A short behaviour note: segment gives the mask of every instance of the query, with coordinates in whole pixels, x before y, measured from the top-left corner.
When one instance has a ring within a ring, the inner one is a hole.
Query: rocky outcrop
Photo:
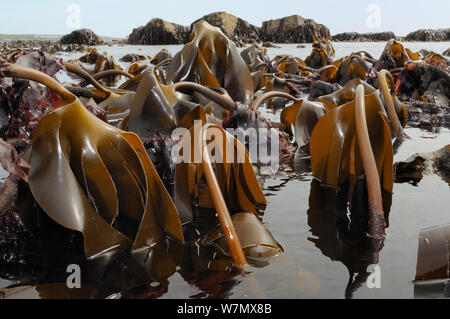
[[[92,30],[88,29],[78,29],[80,30],[76,30],[71,33],[66,35],[61,38],[60,42],[64,44],[68,44],[89,45],[96,45],[101,44],[102,41],[100,39]]]
[[[442,41],[450,41],[450,28],[446,29],[440,29],[436,30],[426,29],[421,29],[410,33],[406,36],[406,40],[409,41],[419,41],[423,42]]]
[[[399,162],[395,164],[396,177],[397,181],[410,180],[420,181],[425,175],[429,175],[434,173],[443,177],[446,181],[450,183],[450,145],[448,145],[435,152],[415,154],[404,162]]]
[[[305,19],[297,15],[287,17],[263,22],[262,28],[260,30],[260,36],[262,40],[279,43],[312,43],[314,40],[322,38],[330,39],[330,30],[325,26],[317,23],[310,19]]]
[[[344,33],[337,34],[332,37],[333,42],[334,41],[341,42],[371,42],[384,41],[388,41],[392,39],[397,39],[396,35],[392,32],[388,32],[370,33],[361,34],[356,32],[346,32]]]
[[[324,38],[329,39],[331,38],[329,29],[325,26],[317,23],[310,19],[305,19],[297,15],[263,22],[263,26],[259,28],[236,16],[223,12],[215,12],[202,17],[191,24],[190,28],[167,22],[161,19],[156,18],[151,20],[147,25],[134,29],[128,39],[129,44],[153,45],[160,44],[181,44],[186,42],[194,24],[200,21],[205,21],[214,26],[220,28],[225,35],[239,46],[246,44],[257,42],[296,43],[312,43],[314,40]]]
[[[193,22],[190,29],[192,30],[194,24],[200,21],[205,21],[214,26],[219,27],[222,31],[227,37],[235,42],[251,43],[259,40],[259,31],[257,27],[251,24],[246,21],[228,13],[224,12],[216,12],[207,15]]]
[[[138,45],[156,45],[177,44],[181,44],[185,43],[188,37],[189,32],[189,28],[176,24],[168,22],[158,18],[153,18],[147,25],[134,29],[128,38],[128,43]]]

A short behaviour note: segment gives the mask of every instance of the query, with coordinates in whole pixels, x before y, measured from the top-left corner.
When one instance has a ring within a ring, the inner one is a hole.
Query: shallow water
[[[268,266],[261,268],[252,267],[251,270],[259,288],[269,298],[344,298],[349,278],[348,264],[352,264],[353,253],[341,240],[336,229],[336,219],[332,216],[315,216],[316,210],[311,205],[317,205],[310,199],[312,176],[305,176],[287,179],[285,175],[266,178],[263,188],[269,202],[263,220],[274,236],[283,247],[286,252],[272,260]],[[390,215],[390,226],[387,230],[387,237],[383,248],[378,256],[381,273],[381,289],[370,289],[364,284],[354,292],[353,298],[413,298],[419,233],[422,228],[450,223],[450,213],[448,207],[449,185],[436,175],[425,176],[416,186],[409,183],[395,184]],[[444,128],[438,133],[432,133],[414,128],[406,128],[409,138],[404,142],[395,158],[395,162],[404,160],[416,153],[435,151],[450,143],[450,131]],[[202,291],[186,281],[178,271],[169,277],[167,290],[160,298],[186,298],[199,295]],[[377,58],[384,48],[385,43],[335,43],[336,58],[358,51],[365,50]],[[106,51],[118,59],[128,53],[136,53],[154,56],[163,47],[157,46],[136,46],[112,47],[100,46],[99,52]],[[237,277],[233,284],[229,298],[250,298],[255,297],[252,280],[247,277]],[[293,54],[304,59],[311,52],[311,45],[307,43],[306,48],[300,49],[293,45],[282,45],[281,49],[269,48],[268,52],[272,57],[278,54]],[[441,53],[450,46],[449,42],[443,43],[404,43],[414,51],[425,48]],[[64,59],[77,58],[83,54],[61,54]],[[165,46],[174,55],[182,46]],[[279,120],[279,113],[275,115],[265,113],[274,121]],[[0,280],[0,288],[6,286],[8,282]],[[121,63],[125,69],[128,63]]]

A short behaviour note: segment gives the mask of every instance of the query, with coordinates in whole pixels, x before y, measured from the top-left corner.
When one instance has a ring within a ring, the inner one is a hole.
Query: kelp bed
[[[327,181],[327,169],[317,169],[317,162],[308,163],[310,143],[317,145],[337,143],[324,141],[328,132],[315,143],[311,127],[333,109],[327,103],[345,104],[350,111],[358,85],[367,82],[364,95],[369,96],[380,86],[375,75],[382,69],[391,70],[396,82],[387,81],[390,89],[397,85],[394,105],[400,122],[404,125],[403,141],[390,165],[405,160],[413,154],[437,151],[450,143],[445,76],[432,69],[431,80],[411,84],[409,80],[398,80],[414,71],[402,66],[415,61],[438,68],[443,56],[402,49],[394,42],[388,44],[377,61],[373,52],[360,52],[358,43],[345,50],[346,58],[336,59],[329,43],[318,41],[306,55],[297,54],[295,48],[266,50],[256,46],[238,52],[226,38],[206,28],[195,33],[188,45],[175,47],[150,57],[136,47],[108,47],[56,54],[71,65],[41,54],[37,56],[38,63],[22,51],[6,55],[12,63],[24,56],[22,65],[34,67],[64,82],[79,84],[65,88],[81,100],[80,105],[69,95],[61,99],[41,87],[34,87],[35,91],[41,90],[49,104],[20,114],[15,126],[9,126],[8,139],[28,162],[27,146],[10,137],[27,140],[31,134],[50,134],[38,126],[42,116],[61,102],[71,106],[72,112],[56,111],[58,143],[76,177],[71,184],[54,185],[55,175],[42,173],[42,166],[33,174],[33,164],[20,163],[13,171],[31,182],[32,193],[26,191],[27,183],[20,181],[18,203],[31,203],[29,221],[23,221],[14,210],[2,215],[2,259],[0,288],[4,297],[79,298],[264,298],[420,297],[423,291],[412,284],[416,272],[418,237],[420,229],[448,223],[448,176],[440,170],[420,172],[405,163],[399,176],[381,177],[384,216],[387,226],[385,239],[370,240],[368,195],[364,179],[343,178],[337,182],[344,190],[337,195],[335,191],[322,187],[314,177]],[[234,263],[218,219],[208,208],[215,206],[212,194],[197,197],[199,210],[179,205],[179,199],[195,196],[204,189],[205,179],[194,177],[188,166],[173,167],[167,153],[170,142],[165,136],[176,127],[192,128],[194,118],[225,127],[267,127],[264,117],[271,120],[270,126],[285,129],[280,136],[281,169],[276,172],[255,161],[256,176],[241,177],[239,171],[250,172],[248,168],[220,166],[215,167],[221,190],[238,232],[256,230],[261,250],[254,243],[241,240],[249,266],[244,272]],[[85,181],[94,209],[113,228],[90,230],[78,223],[67,224],[64,215],[81,202],[72,201],[77,184],[82,184],[80,175],[93,178]],[[82,288],[69,290],[65,285],[67,264],[80,264],[82,271]],[[379,263],[382,273],[382,289],[367,289],[367,266]],[[115,183],[96,186],[104,171],[92,158],[92,146],[97,149]],[[395,127],[374,122],[368,131],[395,136]],[[72,194],[72,199],[64,195],[54,210],[45,203],[54,199],[40,194],[50,188],[52,197],[59,193]],[[114,159],[121,154],[133,179],[119,180],[121,174],[113,175],[123,166]],[[253,116],[264,93],[291,94],[292,100],[272,96],[259,107],[260,115]],[[52,157],[52,150],[36,146],[44,164]],[[384,123],[391,120],[382,94],[376,112],[386,112]],[[376,160],[387,158],[384,146],[374,147]],[[353,183],[353,206],[347,207],[348,195],[347,182]],[[28,97],[17,93],[13,101],[23,107],[34,100],[17,101]],[[100,130],[97,120],[112,123],[117,129]],[[351,146],[341,148],[343,162],[348,154],[356,154]],[[148,153],[153,165],[142,157],[135,158],[129,146],[139,154]],[[95,166],[77,169],[77,157]],[[235,177],[227,182],[220,178],[221,170]],[[363,165],[356,160],[356,175],[364,175]],[[305,113],[308,121],[296,120],[299,110]],[[93,129],[80,130],[88,118]],[[110,233],[103,244],[97,233]],[[117,188],[117,197],[107,188],[114,184]],[[47,175],[48,180],[36,180],[36,175]],[[253,106],[249,109],[234,110],[236,106]],[[122,144],[113,133],[121,135],[126,144]],[[386,193],[394,181],[392,197]],[[402,104],[407,106],[410,115],[405,116]],[[178,212],[180,223],[170,219]],[[147,224],[139,222],[142,216],[147,216]],[[197,179],[197,188],[187,181]],[[203,87],[193,87],[186,83],[198,83]],[[310,101],[301,102],[296,99],[309,97]],[[335,43],[337,53],[345,51]],[[346,124],[351,133],[353,124]],[[114,247],[103,253],[104,247]]]

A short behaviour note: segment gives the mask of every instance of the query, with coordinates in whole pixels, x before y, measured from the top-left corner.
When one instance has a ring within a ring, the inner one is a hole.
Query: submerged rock
[[[66,35],[61,38],[60,42],[64,44],[68,44],[89,45],[97,45],[101,44],[102,41],[100,39],[92,30],[88,29],[78,29],[80,30],[76,30],[71,33]]]
[[[443,148],[435,152],[427,153],[420,153],[414,155],[405,161],[401,162],[395,164],[396,177],[397,181],[410,180],[420,181],[425,175],[429,175],[434,173],[437,174],[450,184],[450,145],[448,145]]]
[[[310,19],[305,19],[298,15],[294,15],[292,16],[286,17],[279,19],[262,22],[263,24],[260,33],[261,40],[279,43],[312,43],[314,40],[324,38],[330,38],[330,31],[325,25],[319,24]]]
[[[439,41],[449,41],[450,39],[450,28],[446,29],[439,29],[435,30],[429,29],[421,29],[410,33],[406,36],[406,40],[409,41],[420,41],[424,42]]]
[[[147,25],[139,27],[134,29],[128,38],[128,44],[141,45],[151,45],[174,44],[183,44],[187,40],[189,32],[189,28],[157,18],[153,18]]]

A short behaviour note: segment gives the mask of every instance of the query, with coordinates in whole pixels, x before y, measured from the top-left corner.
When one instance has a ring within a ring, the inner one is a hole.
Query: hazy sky
[[[148,1],[126,0],[29,0],[8,1],[1,0],[0,9],[2,15],[0,21],[0,33],[15,34],[65,34],[71,31],[70,24],[74,16],[67,12],[69,5],[74,4],[80,8],[80,25],[94,30],[97,34],[105,36],[127,37],[135,27],[146,24],[152,17],[159,17],[171,22],[186,25],[206,14],[217,11],[226,11],[259,26],[266,20],[297,14],[328,26],[332,34],[348,31],[365,32],[393,31],[398,35],[402,36],[412,31],[423,28],[450,28],[450,0],[411,0],[407,1],[391,0],[313,0],[309,1],[297,0],[224,0],[220,1],[208,0],[152,0]],[[379,28],[368,28],[367,20],[375,11],[367,12],[370,4],[376,4],[380,10],[379,20],[368,19],[371,21],[379,21]]]

